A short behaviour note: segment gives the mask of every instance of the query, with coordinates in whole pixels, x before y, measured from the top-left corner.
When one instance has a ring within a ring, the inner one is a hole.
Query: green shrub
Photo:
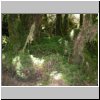
[[[24,80],[31,79],[32,78],[34,73],[34,69],[33,64],[29,55],[30,54],[20,53],[19,55],[14,58],[13,57],[12,63],[15,69],[17,77]]]

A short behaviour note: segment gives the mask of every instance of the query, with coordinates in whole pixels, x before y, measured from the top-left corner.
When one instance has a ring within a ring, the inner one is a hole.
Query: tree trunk
[[[68,15],[69,14],[65,14],[63,22],[63,30],[64,34],[67,34],[69,26]]]
[[[9,38],[9,46],[11,47],[8,47],[16,52],[18,52],[19,48],[20,49],[24,42],[23,43],[24,37],[23,39],[24,35],[24,28],[22,24],[20,19],[20,15],[17,14],[13,15],[15,14],[11,14],[10,16],[9,14],[8,20],[8,24]]]
[[[22,47],[26,48],[28,42],[26,42],[27,40],[26,38],[28,37],[29,40],[27,41],[32,41],[32,38],[34,38],[35,41],[40,35],[39,29],[41,24],[42,15],[38,14],[34,15],[30,14],[31,15],[21,14],[23,15],[17,14],[10,14],[8,18],[8,28],[10,41],[9,42],[9,46],[11,46],[10,49],[15,50],[13,51],[17,52],[22,49]],[[30,39],[29,36],[31,35],[27,36],[28,32],[29,33],[33,34],[30,36],[32,36]],[[35,29],[31,29],[33,28],[33,25]],[[35,33],[32,33],[33,32]]]
[[[62,35],[62,15],[61,14],[57,14],[56,17],[56,34],[58,35]]]
[[[34,15],[34,21],[36,26],[34,35],[34,39],[37,40],[39,39],[41,34],[40,35],[40,30],[42,18],[42,15],[41,14],[38,14]]]
[[[96,24],[94,23],[98,20],[97,19],[98,14],[92,14],[92,24]]]
[[[34,41],[37,41],[35,40],[39,39],[40,35],[40,29],[39,31],[40,27],[42,18],[42,15],[37,14],[33,16],[34,18],[34,22],[31,24],[28,36],[27,35],[26,41],[22,50],[22,52],[24,52],[26,48],[27,44],[31,44],[33,40]]]
[[[77,64],[81,64],[82,63],[84,58],[83,51],[85,46],[88,41],[89,41],[89,42],[93,40],[96,35],[98,31],[98,25],[96,24],[93,25],[91,22],[91,15],[90,14],[86,14],[84,17],[84,20],[83,25],[79,34],[75,41],[73,51],[73,58],[72,56],[73,60],[73,63]]]
[[[29,33],[29,28],[30,28],[32,21],[33,23],[33,19],[32,15],[28,15],[24,14],[25,15],[15,14],[12,14],[8,15],[8,28],[10,41],[9,42],[9,46],[11,46],[10,49],[15,50],[13,51],[17,52],[23,47],[28,33]]]
[[[83,23],[83,14],[80,14],[80,29],[82,27]]]
[[[70,39],[69,32],[68,33],[69,29],[69,21],[68,14],[65,14],[63,22],[63,34],[66,35],[66,38],[69,42]]]

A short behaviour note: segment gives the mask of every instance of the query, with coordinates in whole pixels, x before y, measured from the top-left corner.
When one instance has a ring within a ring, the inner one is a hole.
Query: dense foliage
[[[96,14],[3,14],[2,17],[2,85],[28,85],[26,86],[32,85],[30,86],[37,85],[37,86],[44,85],[50,85],[59,86],[63,85],[67,86],[86,85],[97,85],[98,83],[98,15]]]

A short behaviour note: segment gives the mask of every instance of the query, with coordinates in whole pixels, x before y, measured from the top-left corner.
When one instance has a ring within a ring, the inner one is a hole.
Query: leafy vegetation
[[[98,45],[97,26],[96,28],[97,23],[97,15],[87,15],[81,14],[80,20],[75,17],[74,14],[56,14],[58,15],[54,14],[48,15],[50,14],[38,15],[40,14],[32,15],[23,15],[19,14],[13,15],[5,14],[3,16],[2,45],[2,85],[25,85],[48,86],[46,85],[52,86],[50,85],[57,86],[80,86],[88,85],[86,86],[93,85],[97,85],[98,81]],[[3,24],[8,24],[7,29],[3,28],[6,26]],[[92,19],[88,16],[93,16],[96,20]],[[33,30],[32,25],[36,25]],[[86,27],[86,22],[88,26],[88,30]],[[16,22],[12,22],[13,19]],[[92,24],[90,21],[93,20]],[[80,27],[78,27],[79,25],[80,23]],[[9,36],[7,35],[9,32]],[[59,30],[57,29],[60,28]],[[32,34],[29,33],[31,32]]]

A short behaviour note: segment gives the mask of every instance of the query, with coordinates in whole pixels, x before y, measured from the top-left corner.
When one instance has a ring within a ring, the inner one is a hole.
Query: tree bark
[[[83,14],[80,14],[80,29],[82,27],[83,23]]]
[[[63,30],[64,34],[67,34],[69,26],[68,14],[65,14],[63,22]]]
[[[56,34],[58,35],[62,35],[62,15],[61,14],[57,14],[56,17]]]
[[[9,38],[9,46],[11,46],[10,49],[15,50],[13,51],[17,52],[19,48],[23,45],[23,38],[22,40],[24,32],[23,33],[23,28],[20,18],[21,17],[17,14],[10,14],[8,18],[8,24]]]
[[[35,27],[34,38],[36,40],[40,38],[40,30],[42,18],[42,15],[41,14],[37,14],[35,15],[34,16],[34,20],[36,28]]]
[[[88,14],[84,16],[84,20],[83,25],[80,32],[75,41],[73,50],[73,54],[72,59],[73,57],[73,63],[77,64],[81,64],[83,62],[84,58],[83,52],[85,51],[83,51],[85,46],[88,41],[89,41],[89,42],[93,40],[96,35],[98,31],[98,25],[96,24],[93,25],[91,22],[91,16],[92,15]]]
[[[41,23],[42,17],[42,15],[38,14],[37,14],[32,17],[34,17],[34,21],[30,28],[29,34],[28,35],[26,39],[26,41],[22,50],[22,52],[24,52],[26,48],[27,44],[31,44],[33,40],[34,41],[35,41],[40,38],[40,31],[39,31]]]

